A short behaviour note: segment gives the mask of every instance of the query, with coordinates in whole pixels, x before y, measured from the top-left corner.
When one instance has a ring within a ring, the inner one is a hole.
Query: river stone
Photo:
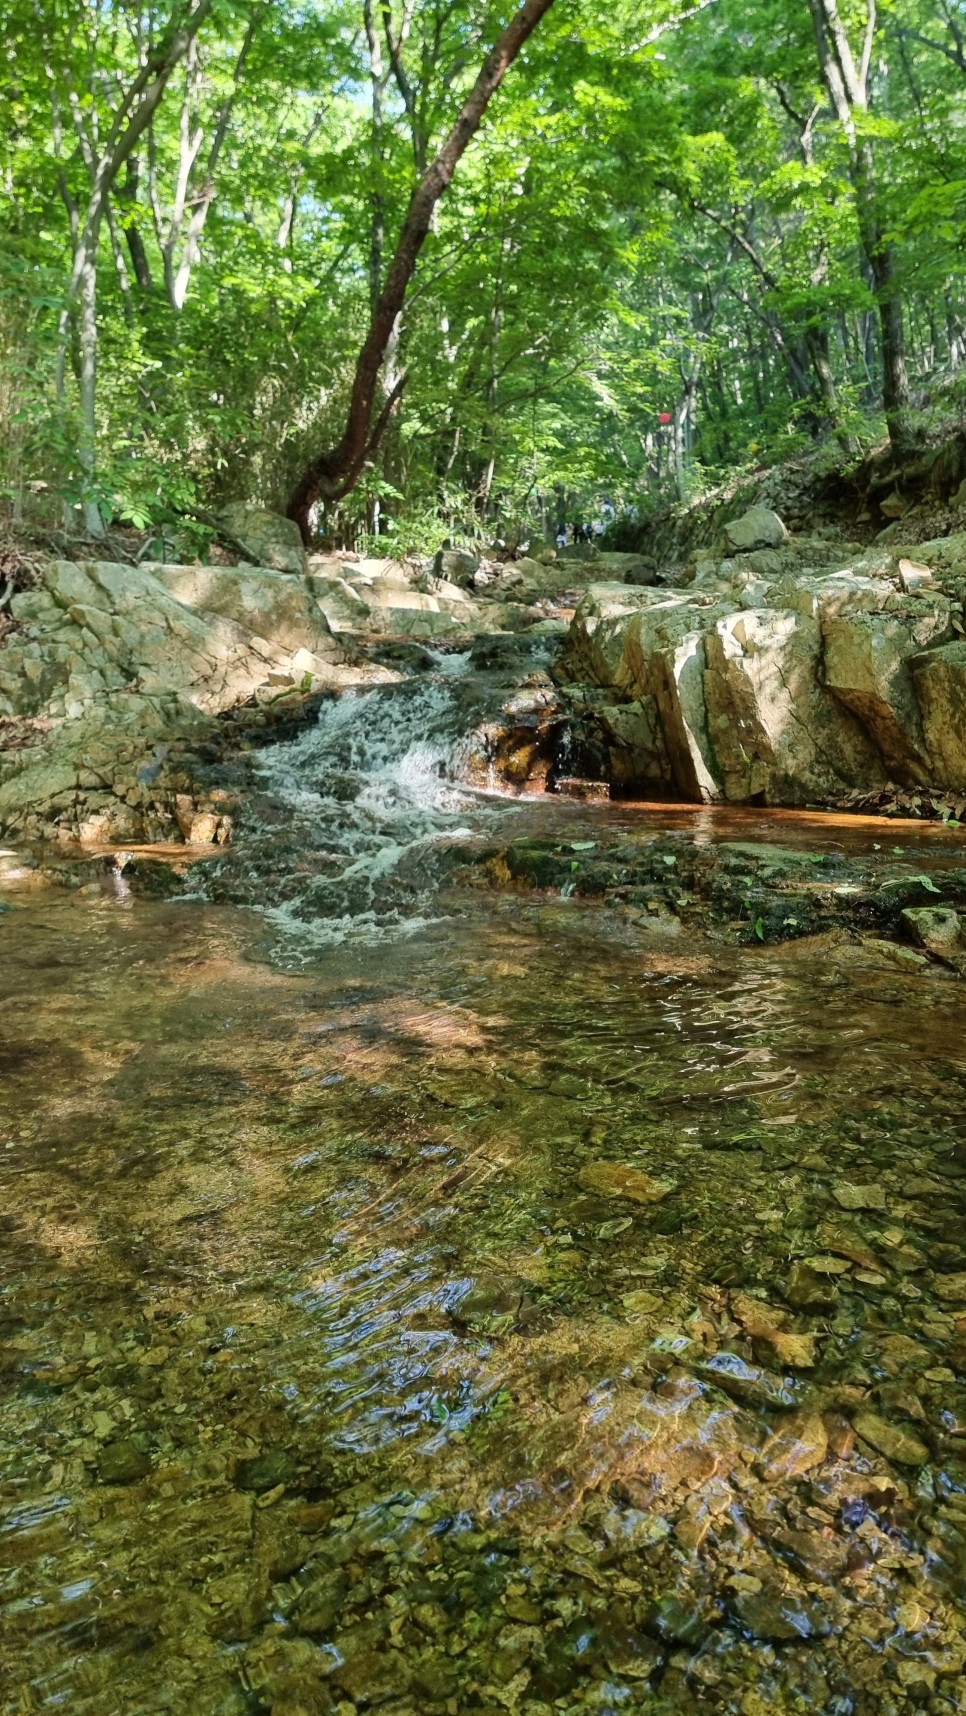
[[[776,1375],[748,1362],[737,1354],[721,1351],[707,1359],[693,1363],[694,1373],[740,1402],[762,1407],[793,1407],[798,1404],[799,1386],[793,1379]]]
[[[294,1623],[299,1632],[324,1639],[329,1636],[342,1611],[349,1588],[349,1580],[340,1568],[325,1572],[305,1585],[294,1613]]]
[[[735,553],[743,553],[761,549],[779,548],[787,539],[788,532],[781,518],[772,510],[762,506],[754,506],[738,518],[725,524],[724,535],[728,551]]]
[[[710,1629],[698,1610],[673,1592],[658,1597],[647,1613],[646,1628],[662,1641],[694,1647],[701,1645],[708,1638]]]
[[[761,1592],[742,1592],[732,1601],[733,1612],[743,1630],[759,1641],[776,1643],[799,1642],[829,1632],[828,1622],[815,1605],[807,1604],[792,1592],[766,1586]]]
[[[122,1438],[109,1443],[100,1452],[97,1462],[97,1473],[99,1481],[106,1485],[128,1485],[144,1479],[151,1470],[152,1463],[150,1458],[132,1439]]]
[[[901,915],[902,920],[914,941],[930,953],[940,957],[948,957],[962,952],[962,924],[958,913],[950,907],[933,906],[904,909]]]
[[[926,1464],[929,1459],[929,1450],[911,1432],[891,1423],[874,1412],[862,1410],[854,1416],[852,1422],[857,1435],[888,1459],[902,1465],[917,1466]]]
[[[877,1255],[870,1248],[861,1234],[845,1230],[830,1224],[823,1223],[816,1232],[816,1239],[830,1252],[866,1270],[879,1270],[881,1266]],[[812,1258],[804,1260],[810,1267],[815,1262]]]
[[[825,1530],[782,1530],[770,1538],[770,1545],[800,1576],[829,1585],[837,1585],[846,1569],[848,1558],[848,1546],[842,1537]]]
[[[655,1179],[647,1173],[629,1166],[607,1161],[585,1163],[578,1175],[578,1183],[583,1190],[606,1197],[623,1198],[643,1205],[661,1200],[675,1189],[672,1183]]]
[[[762,1341],[771,1346],[779,1362],[792,1368],[812,1368],[817,1361],[816,1338],[813,1334],[787,1331],[788,1313],[774,1308],[751,1295],[734,1292],[731,1301],[732,1312],[752,1339]]]
[[[527,1293],[525,1283],[511,1276],[503,1277],[482,1275],[473,1281],[453,1312],[454,1320],[459,1324],[474,1331],[496,1335],[503,1334],[533,1321],[536,1313],[536,1306]]]
[[[832,1187],[832,1195],[841,1208],[852,1211],[866,1210],[873,1211],[884,1211],[887,1207],[886,1193],[883,1187],[877,1184],[856,1185],[842,1182]]]
[[[818,1363],[817,1337],[811,1334],[796,1332],[774,1331],[765,1338],[772,1348],[776,1359],[781,1365],[796,1369],[811,1369]]]
[[[781,1290],[788,1303],[798,1309],[825,1309],[834,1306],[837,1300],[837,1292],[832,1279],[818,1274],[800,1259],[791,1266],[784,1286]]]
[[[243,545],[254,564],[287,573],[305,574],[307,568],[306,555],[299,528],[294,521],[266,509],[242,502],[223,507],[219,516],[226,527]]]
[[[780,1420],[774,1432],[765,1444],[759,1457],[763,1478],[772,1482],[799,1476],[821,1464],[828,1452],[828,1436],[822,1417],[816,1412],[803,1411]]]
[[[404,1694],[411,1684],[412,1670],[402,1651],[386,1647],[387,1642],[381,1622],[363,1620],[347,1631],[338,1633],[334,1640],[332,1679],[353,1700],[377,1705]]]
[[[236,1468],[234,1482],[238,1489],[259,1494],[268,1493],[282,1484],[289,1484],[296,1475],[295,1461],[285,1450],[272,1449],[239,1463]]]
[[[933,1280],[934,1290],[940,1299],[953,1303],[966,1303],[966,1273],[955,1273],[946,1275],[934,1275]]]
[[[817,1254],[806,1257],[803,1262],[819,1275],[842,1276],[850,1270],[850,1262],[845,1258],[833,1255]]]

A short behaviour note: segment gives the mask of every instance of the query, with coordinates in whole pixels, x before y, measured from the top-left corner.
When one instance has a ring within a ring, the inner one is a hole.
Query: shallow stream
[[[81,894],[22,892],[0,919],[0,1221],[4,1349],[0,1370],[0,1710],[95,1716],[285,1716],[624,1712],[858,1715],[966,1709],[966,989],[948,973],[871,959],[845,937],[736,948],[560,895],[488,893],[442,880],[434,860],[447,844],[504,827],[565,830],[576,846],[608,826],[711,840],[735,830],[727,817],[490,798],[460,784],[462,745],[480,711],[459,673],[329,707],[315,731],[263,755],[261,791],[214,893],[250,904],[141,900],[113,872]],[[759,839],[828,842],[828,825],[759,815],[742,824]],[[921,865],[950,861],[960,836],[922,837]]]

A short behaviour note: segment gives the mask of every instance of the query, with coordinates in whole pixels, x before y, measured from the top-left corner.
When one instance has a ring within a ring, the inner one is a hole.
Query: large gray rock
[[[164,791],[139,776],[151,747],[193,741],[205,732],[205,720],[252,701],[264,703],[296,691],[332,689],[396,677],[383,668],[350,665],[306,582],[268,569],[143,566],[57,561],[46,566],[44,588],[13,598],[18,627],[0,649],[0,715],[20,717],[25,724],[20,749],[10,744],[0,761],[0,826],[44,834],[55,826],[86,838],[156,839],[171,831],[163,810]],[[190,805],[187,824],[220,827],[220,813]]]
[[[289,573],[304,574],[306,567],[306,556],[299,529],[293,521],[271,511],[238,501],[222,508],[219,518],[245,549],[253,564]]]
[[[653,669],[656,702],[662,720],[664,739],[670,762],[672,783],[676,791],[687,800],[713,802],[722,794],[719,768],[709,736],[707,702],[705,692],[707,663],[705,638],[698,632],[692,631],[654,652]]]
[[[599,568],[601,577],[640,586],[655,585],[657,577],[657,567],[653,561],[639,554],[605,550],[599,552],[594,563],[595,571]]]
[[[705,678],[709,733],[729,801],[743,802],[760,797],[769,803],[794,804],[826,797],[844,788],[882,782],[887,777],[874,747],[857,722],[828,696],[819,682],[822,642],[818,622],[789,610],[761,610],[732,615],[718,622],[707,640],[708,669]]]
[[[319,656],[339,658],[328,623],[307,582],[281,572],[263,569],[191,565],[162,565],[152,569],[156,581],[182,605],[198,615],[217,616],[282,649],[298,650],[306,647]]]
[[[103,562],[56,562],[46,568],[44,602],[26,604],[18,617],[30,620],[0,651],[0,713],[75,717],[104,692],[129,688],[159,694],[173,691],[209,714],[222,713],[269,687],[303,683],[307,675],[320,689],[358,683],[362,674],[346,666],[344,654],[307,586],[267,569],[129,566]]]
[[[929,760],[930,778],[943,788],[966,792],[966,641],[956,641],[915,657],[911,664],[912,677],[921,714],[924,738]]]
[[[675,792],[690,800],[796,804],[834,799],[847,789],[872,789],[888,780],[966,790],[966,643],[949,643],[959,604],[937,578],[910,589],[901,564],[885,549],[855,555],[848,565],[794,566],[791,546],[769,561],[754,553],[698,563],[696,581],[685,590],[650,590],[603,584],[591,586],[578,606],[558,664],[557,678],[600,688],[594,714],[619,785],[632,781]],[[922,561],[950,567],[947,582],[966,576],[965,540],[917,549]]]
[[[623,771],[685,798],[712,801],[721,796],[720,780],[708,734],[704,684],[706,631],[727,605],[689,593],[605,585],[593,586],[577,608],[565,651],[568,672],[614,692],[648,712],[656,712],[659,736],[652,758],[638,758],[636,768],[622,755]],[[616,732],[617,722],[609,710],[608,732]],[[620,745],[626,751],[627,733],[621,734]],[[638,718],[637,731],[644,731]]]
[[[904,784],[926,784],[930,774],[930,762],[909,661],[911,657],[931,642],[940,642],[949,632],[949,613],[943,608],[905,615],[887,613],[834,615],[823,623],[825,682],[842,704],[858,718],[877,745],[891,779]]]
[[[788,536],[787,530],[779,515],[764,506],[754,506],[736,519],[725,524],[723,528],[727,547],[733,553],[744,553],[759,550],[780,548]]]
[[[480,558],[464,550],[452,549],[441,549],[436,554],[432,568],[434,575],[461,587],[472,588],[476,574],[480,571],[481,563]]]
[[[427,573],[414,574],[412,568],[393,560],[359,559],[336,556],[313,556],[310,562],[309,586],[333,631],[423,639],[444,638],[458,631],[485,631],[489,627],[480,610],[461,587],[447,579]]]
[[[130,688],[159,695],[172,690],[207,713],[220,713],[251,697],[259,688],[312,673],[322,683],[342,683],[338,648],[319,609],[309,610],[307,593],[300,591],[304,625],[297,626],[285,578],[272,572],[214,571],[211,608],[189,605],[169,590],[163,570],[93,561],[82,563],[53,562],[46,571],[46,587],[59,613],[49,638],[41,625],[35,636],[16,634],[0,655],[0,691],[12,713],[78,716],[103,691]],[[200,604],[203,599],[203,569],[172,569],[172,586],[187,582],[186,594]],[[241,591],[247,583],[250,612],[247,626],[216,611],[218,606],[239,611],[246,603]],[[35,679],[29,665],[34,650],[48,673]],[[295,667],[294,655],[307,650],[312,662]],[[233,603],[226,600],[224,585],[233,589]]]
[[[39,743],[6,749],[0,761],[0,827],[29,834],[45,832],[52,823],[81,838],[108,840],[149,838],[171,832],[162,815],[153,827],[155,787],[173,745],[197,743],[212,734],[215,724],[191,704],[174,695],[151,696],[126,690],[106,692],[78,718],[45,725]]]
[[[654,697],[644,697],[630,702],[601,706],[597,717],[606,741],[610,765],[610,782],[624,791],[666,791],[672,778],[670,760],[665,741],[663,727]]]

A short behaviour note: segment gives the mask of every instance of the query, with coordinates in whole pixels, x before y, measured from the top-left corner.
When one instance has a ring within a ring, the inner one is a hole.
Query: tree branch
[[[337,489],[364,461],[380,370],[438,202],[450,184],[457,165],[478,130],[488,106],[518,54],[551,6],[554,0],[524,0],[486,58],[446,140],[413,193],[381,293],[357,361],[345,428],[337,447],[310,462],[289,498],[288,515],[298,522],[304,538],[309,539],[309,514],[321,496]]]

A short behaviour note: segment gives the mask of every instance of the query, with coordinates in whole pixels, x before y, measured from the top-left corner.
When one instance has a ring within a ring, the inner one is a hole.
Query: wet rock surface
[[[506,567],[473,561],[482,582],[468,589],[417,562],[367,559],[358,555],[306,556],[299,543],[293,562],[281,520],[243,508],[230,515],[237,540],[262,554],[265,565],[215,566],[52,561],[42,568],[37,587],[13,598],[15,624],[0,648],[0,829],[17,836],[93,841],[228,840],[231,822],[210,798],[205,762],[234,755],[239,782],[245,775],[237,760],[266,731],[276,736],[287,721],[311,725],[321,699],[354,687],[387,684],[415,674],[437,675],[444,655],[475,670],[503,672],[505,695],[484,712],[474,753],[467,751],[463,773],[476,786],[545,791],[556,766],[561,720],[559,700],[544,670],[537,684],[528,671],[535,646],[547,664],[573,609],[560,606],[578,568],[522,561]]]
[[[43,585],[12,599],[18,626],[0,648],[0,828],[18,835],[152,841],[173,836],[203,843],[231,832],[216,804],[194,806],[196,813],[214,817],[212,826],[182,829],[175,804],[179,792],[193,799],[203,780],[204,751],[218,746],[223,736],[217,718],[238,714],[243,734],[253,714],[271,720],[283,702],[391,677],[389,670],[362,662],[338,642],[304,582],[277,570],[243,567],[141,566],[53,561],[45,567]]]
[[[857,819],[850,831],[848,818],[826,829],[821,851],[803,842],[809,819],[788,826],[788,842],[731,838],[744,831],[735,823],[701,831],[698,839],[685,821],[676,834],[655,814],[639,816],[630,811],[582,831],[591,838],[528,837],[454,853],[469,862],[463,874],[478,885],[515,891],[552,892],[568,899],[601,901],[639,925],[670,931],[685,928],[704,931],[716,941],[790,942],[820,934],[846,931],[854,960],[897,970],[929,966],[937,977],[966,968],[961,945],[960,912],[966,908],[966,868],[957,833],[936,833],[925,850],[915,828],[878,823],[874,840]]]

